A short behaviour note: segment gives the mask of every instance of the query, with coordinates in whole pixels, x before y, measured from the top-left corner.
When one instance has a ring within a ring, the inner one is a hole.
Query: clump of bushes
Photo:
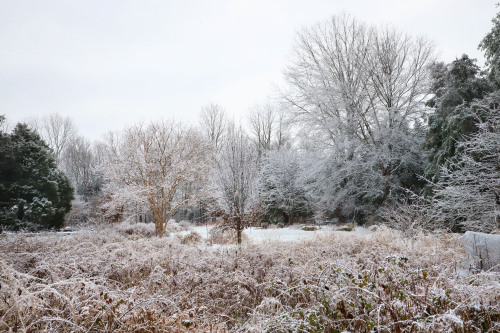
[[[494,332],[500,330],[500,287],[496,273],[462,274],[460,263],[465,254],[455,235],[417,235],[409,240],[384,227],[369,235],[329,233],[306,242],[281,242],[258,244],[243,243],[241,247],[208,247],[183,245],[177,238],[131,238],[115,229],[77,232],[70,237],[58,234],[41,234],[34,237],[18,234],[0,237],[0,331],[46,332],[51,331],[113,332],[156,331],[160,328],[166,331],[186,332],[191,331],[304,332],[402,332],[406,331],[419,332]]]
[[[150,238],[155,236],[155,227],[153,223],[133,223],[123,222],[115,225],[115,230],[122,235],[128,238],[136,239],[141,238]]]
[[[218,226],[211,229],[209,233],[209,237],[208,242],[211,244],[217,244],[221,245],[230,244],[237,244],[237,231],[232,228],[222,226]],[[242,243],[248,243],[249,241],[248,236],[242,231]]]
[[[192,231],[187,234],[188,235],[180,236],[179,236],[181,244],[189,245],[192,244],[196,244],[200,243],[202,239],[201,235],[197,232],[196,231]]]

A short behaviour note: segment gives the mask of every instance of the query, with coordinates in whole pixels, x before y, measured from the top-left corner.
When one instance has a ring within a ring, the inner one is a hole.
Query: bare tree
[[[0,133],[8,133],[12,129],[12,125],[7,119],[5,115],[1,115],[0,113]]]
[[[227,126],[227,122],[225,110],[220,106],[216,104],[211,104],[202,108],[201,115],[201,127],[203,132],[209,141],[212,145],[216,152],[219,151],[223,143],[225,131]]]
[[[271,149],[271,146],[275,127],[276,113],[270,103],[266,103],[264,104],[257,104],[250,110],[249,117],[250,128],[252,136],[257,148],[259,158],[262,156],[263,152]]]
[[[176,211],[196,198],[198,193],[188,193],[184,191],[182,196],[178,195],[179,189],[191,183],[202,182],[207,172],[208,160],[207,162],[208,150],[204,141],[196,130],[171,121],[136,125],[126,129],[120,133],[109,135],[104,146],[105,154],[103,169],[110,183],[107,190],[111,199],[108,204],[108,208],[121,207],[126,204],[136,207],[147,207],[152,213],[157,235],[161,237],[165,232],[165,226]],[[132,212],[141,214],[146,212]]]
[[[40,118],[34,118],[29,121],[30,126],[36,130],[53,151],[55,155],[57,165],[59,166],[61,161],[64,149],[66,148],[75,137],[77,133],[76,127],[72,119],[68,117],[64,117],[58,113],[53,113]]]
[[[213,191],[218,208],[225,221],[226,224],[237,231],[238,243],[241,243],[241,231],[253,221],[252,215],[255,211],[255,201],[256,189],[258,178],[258,161],[256,149],[242,129],[233,123],[228,126],[227,135],[227,139],[218,156],[214,170],[213,183]]]
[[[62,169],[72,181],[78,195],[82,196],[86,200],[95,195],[100,191],[102,184],[100,174],[94,148],[90,142],[81,136],[77,136],[66,148],[62,156]]]

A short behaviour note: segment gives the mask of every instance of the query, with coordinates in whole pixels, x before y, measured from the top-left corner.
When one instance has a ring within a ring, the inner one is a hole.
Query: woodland
[[[431,40],[406,34],[395,28],[369,25],[345,13],[298,31],[289,64],[283,71],[285,83],[268,102],[250,106],[243,122],[232,119],[221,104],[203,105],[197,124],[186,124],[168,118],[135,124],[92,141],[80,135],[74,120],[56,113],[12,125],[5,116],[0,116],[0,331],[11,332],[239,332],[500,332],[500,280],[495,269],[485,271],[467,259],[458,237],[465,232],[499,233],[500,222],[500,12],[478,45],[487,60],[484,68],[466,54],[447,64],[438,60]],[[251,235],[251,230],[296,228],[311,231],[311,238],[290,241],[276,240],[256,241]],[[201,236],[195,227],[206,226],[207,236]]]

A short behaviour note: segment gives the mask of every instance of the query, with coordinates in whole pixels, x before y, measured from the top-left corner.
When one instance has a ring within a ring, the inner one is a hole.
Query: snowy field
[[[280,228],[269,228],[265,229],[256,227],[245,228],[243,232],[252,243],[273,242],[275,241],[280,242],[311,240],[320,235],[327,235],[334,232],[347,233],[343,231],[336,231],[331,227],[322,227],[314,231],[307,231],[301,230],[302,225],[295,226]],[[197,232],[203,239],[208,239],[210,235],[211,226],[193,226],[186,230],[180,232],[172,233],[174,235],[178,234],[184,236],[193,231]],[[366,228],[358,227],[351,232],[362,234],[367,234]]]
[[[277,229],[247,229],[242,246],[214,244],[205,226],[193,227],[172,224],[169,237],[156,238],[151,224],[120,224],[68,233],[16,234],[0,234],[0,331],[11,332],[354,332],[446,332],[500,331],[500,281],[497,275],[489,273],[461,275],[464,252],[456,235],[417,235],[411,239],[402,238],[397,232],[383,227],[371,233],[359,228],[351,232],[334,231],[328,226],[316,231],[304,231],[297,227]]]

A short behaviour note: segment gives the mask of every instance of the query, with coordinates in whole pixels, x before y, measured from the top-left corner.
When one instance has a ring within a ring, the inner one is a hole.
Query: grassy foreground
[[[401,238],[396,232],[382,228],[370,235],[342,232],[329,232],[310,241],[245,244],[239,248],[233,245],[210,247],[201,242],[198,237],[188,237],[182,240],[172,236],[160,239],[154,237],[146,238],[137,233],[106,229],[98,231],[82,231],[74,234],[0,235],[0,331],[31,332],[304,332],[500,332],[500,277],[491,272],[465,276],[460,270],[465,254],[455,235],[420,235],[410,240]]]

